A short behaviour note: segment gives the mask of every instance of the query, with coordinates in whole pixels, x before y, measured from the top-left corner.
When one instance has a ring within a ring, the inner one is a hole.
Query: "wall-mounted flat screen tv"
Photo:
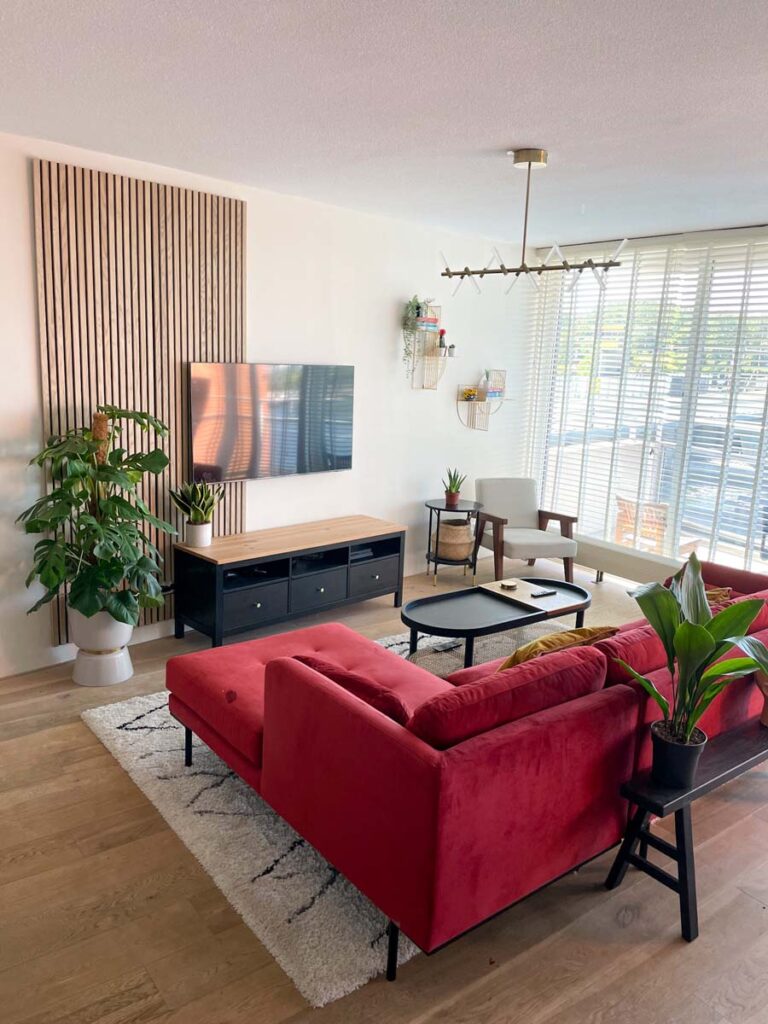
[[[354,366],[335,365],[213,363],[191,363],[190,368],[190,403],[192,474],[195,481],[230,481],[350,469],[352,463]]]

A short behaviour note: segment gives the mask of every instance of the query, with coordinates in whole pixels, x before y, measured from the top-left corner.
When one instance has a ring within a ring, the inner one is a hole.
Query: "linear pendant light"
[[[543,168],[547,166],[548,154],[546,150],[538,148],[526,148],[507,151],[507,156],[511,157],[515,166],[526,170],[526,187],[524,217],[520,264],[515,267],[506,267],[496,247],[488,264],[483,269],[470,269],[469,265],[459,270],[450,269],[444,256],[445,268],[441,275],[450,279],[457,278],[458,282],[454,295],[466,278],[472,279],[478,289],[475,279],[493,275],[513,276],[508,292],[522,274],[538,288],[538,278],[545,272],[567,272],[571,278],[570,289],[576,286],[584,270],[590,270],[594,275],[601,289],[605,289],[605,275],[610,268],[621,266],[618,257],[628,241],[625,237],[609,259],[601,261],[589,259],[582,262],[569,262],[564,256],[559,246],[555,243],[545,259],[538,265],[528,266],[525,255],[527,243],[531,185],[531,173],[533,168]],[[552,256],[557,257],[558,262],[550,263]]]

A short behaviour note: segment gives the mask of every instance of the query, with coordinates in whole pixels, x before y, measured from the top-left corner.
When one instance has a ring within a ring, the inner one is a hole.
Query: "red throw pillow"
[[[409,717],[409,711],[399,696],[376,681],[353,672],[338,665],[311,656],[295,655],[294,659],[328,678],[372,707],[401,725],[405,725]]]
[[[663,643],[651,626],[647,625],[640,628],[617,633],[614,637],[599,642],[594,646],[607,657],[607,686],[629,682],[633,677],[616,659],[621,659],[631,666],[638,674],[644,675],[667,666],[667,658]]]
[[[417,709],[406,726],[410,731],[435,748],[444,749],[489,730],[601,689],[606,677],[606,657],[592,647],[580,647],[552,653],[505,670],[495,672],[476,683],[468,683],[432,697]]]

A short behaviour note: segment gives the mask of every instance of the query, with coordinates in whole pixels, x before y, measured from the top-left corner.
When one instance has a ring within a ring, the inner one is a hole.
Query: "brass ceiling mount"
[[[522,148],[515,150],[507,150],[507,156],[511,157],[515,166],[525,168],[529,165],[533,168],[539,168],[547,166],[548,160],[548,151],[540,148]]]

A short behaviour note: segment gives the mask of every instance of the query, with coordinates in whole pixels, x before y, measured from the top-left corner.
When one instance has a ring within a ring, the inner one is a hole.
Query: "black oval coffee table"
[[[518,595],[515,591],[501,593],[499,584],[493,584],[495,591],[482,586],[461,591],[414,600],[405,605],[401,613],[401,619],[410,629],[410,655],[416,652],[419,633],[440,636],[465,638],[464,666],[469,668],[473,664],[474,642],[476,637],[502,632],[552,618],[575,614],[577,628],[583,626],[585,610],[591,605],[591,595],[584,588],[563,581],[533,577],[521,577],[514,582],[531,585]],[[554,590],[555,594],[540,598],[529,597],[531,590]]]

